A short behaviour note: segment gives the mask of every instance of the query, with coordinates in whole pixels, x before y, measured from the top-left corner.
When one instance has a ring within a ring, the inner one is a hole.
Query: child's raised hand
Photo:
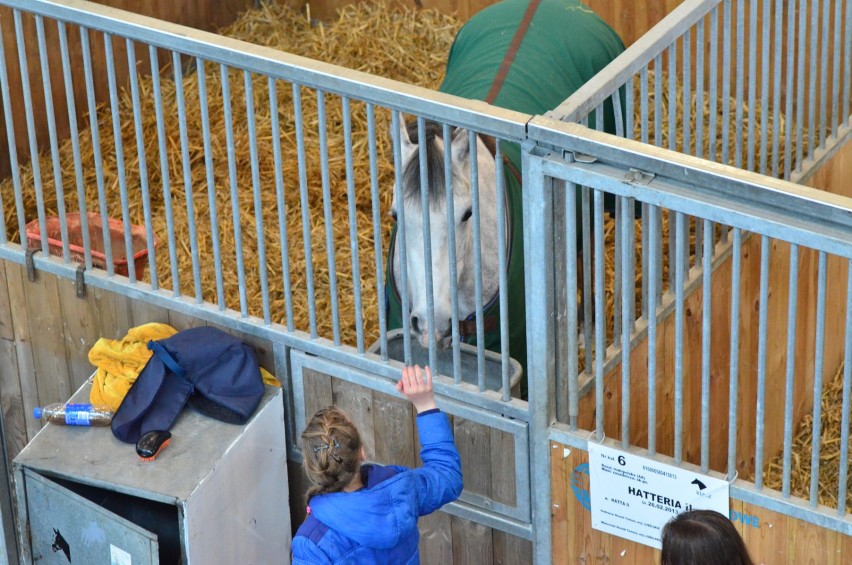
[[[428,366],[425,367],[425,373],[418,364],[413,367],[407,366],[403,368],[401,377],[396,386],[399,391],[411,401],[418,413],[437,408],[434,398],[432,379],[432,375]]]

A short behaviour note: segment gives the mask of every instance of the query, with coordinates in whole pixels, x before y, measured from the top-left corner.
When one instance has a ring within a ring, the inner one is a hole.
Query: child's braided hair
[[[301,435],[304,471],[311,484],[305,495],[308,501],[315,495],[342,491],[352,480],[360,468],[362,443],[357,428],[341,410],[334,406],[330,406],[315,413]]]

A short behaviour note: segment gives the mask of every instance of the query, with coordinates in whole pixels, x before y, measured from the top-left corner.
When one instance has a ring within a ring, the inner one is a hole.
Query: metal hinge
[[[76,270],[75,279],[75,289],[77,298],[85,298],[86,294],[86,288],[84,278],[85,265],[79,263]]]
[[[29,282],[35,282],[36,278],[36,273],[34,263],[34,254],[40,250],[37,249],[27,249],[25,256],[25,261],[27,274],[27,278]]]
[[[632,167],[625,175],[623,181],[629,184],[647,186],[655,178],[655,174],[646,172]]]

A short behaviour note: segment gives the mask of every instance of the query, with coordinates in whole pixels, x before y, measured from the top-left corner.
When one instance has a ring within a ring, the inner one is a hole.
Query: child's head
[[[304,468],[307,476],[312,485],[307,492],[307,500],[317,494],[325,494],[341,491],[348,485],[359,471],[362,460],[362,444],[357,428],[340,409],[330,406],[315,413],[301,435]]]
[[[733,565],[754,565],[742,539],[730,520],[718,512],[707,510],[694,510],[682,513],[670,520],[662,529],[662,565],[706,565],[723,563]]]

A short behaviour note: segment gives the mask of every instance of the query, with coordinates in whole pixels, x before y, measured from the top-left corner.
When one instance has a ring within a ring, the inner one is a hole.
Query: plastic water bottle
[[[40,407],[35,407],[33,413],[34,417],[51,423],[80,426],[109,426],[113,416],[112,410],[108,407],[89,404],[76,404],[55,403]]]

